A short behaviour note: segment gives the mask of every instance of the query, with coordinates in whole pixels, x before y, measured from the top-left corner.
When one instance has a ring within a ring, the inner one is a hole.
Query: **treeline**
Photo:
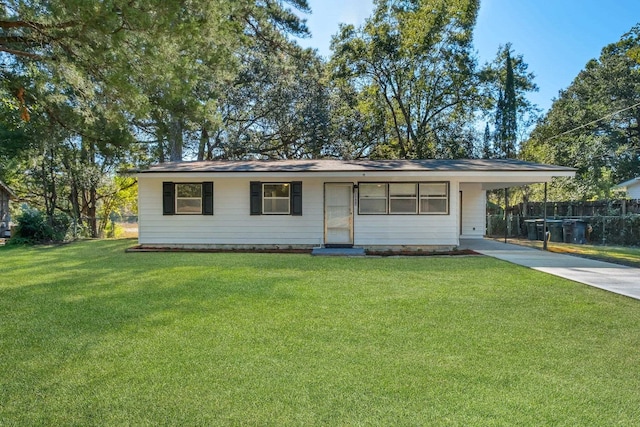
[[[136,186],[132,178],[116,178],[117,171],[163,161],[268,158],[419,158],[522,157],[572,166],[579,164],[581,179],[573,194],[591,196],[593,184],[602,186],[602,171],[625,156],[625,168],[609,168],[609,181],[630,175],[637,158],[637,109],[627,109],[626,122],[616,115],[606,128],[598,121],[598,140],[608,131],[616,133],[615,143],[607,138],[608,160],[600,166],[598,179],[589,177],[600,158],[593,154],[587,162],[575,149],[551,150],[549,138],[571,128],[575,122],[560,123],[553,117],[565,109],[563,99],[583,99],[564,92],[528,142],[522,143],[538,119],[538,109],[527,100],[527,93],[537,89],[525,60],[507,43],[499,49],[492,63],[478,64],[471,38],[480,1],[416,0],[380,0],[362,27],[343,25],[333,39],[330,58],[321,58],[315,50],[302,49],[294,40],[309,35],[302,16],[311,13],[306,0],[192,0],[184,3],[155,0],[89,2],[82,0],[27,2],[10,0],[0,3],[0,55],[3,61],[0,89],[0,179],[10,184],[22,198],[43,211],[48,219],[61,212],[86,226],[89,235],[98,236],[106,225],[94,219],[134,205]],[[632,55],[615,63],[618,76],[632,86],[639,75]],[[602,53],[617,58],[638,48],[637,30],[624,37],[624,46]],[[594,93],[584,103],[600,102],[586,117],[571,115],[577,122],[595,117],[609,106]],[[639,92],[611,93],[616,108],[632,105]],[[604,71],[598,77],[603,88],[610,80]],[[599,68],[610,61],[599,60],[590,68]],[[574,135],[568,134],[562,144],[572,144]],[[574,103],[565,108],[584,108]],[[615,126],[623,122],[625,132]]]

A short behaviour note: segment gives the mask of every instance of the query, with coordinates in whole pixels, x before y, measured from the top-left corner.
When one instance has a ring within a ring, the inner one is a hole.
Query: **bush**
[[[25,243],[30,244],[41,243],[60,242],[64,241],[71,222],[68,216],[59,212],[55,213],[50,220],[42,213],[36,209],[31,209],[27,208],[20,213],[16,219],[18,224],[14,235],[9,242],[14,243]]]
[[[640,246],[640,215],[635,214],[619,216],[614,217],[608,216],[595,216],[588,220],[593,229],[590,239],[592,243],[599,244],[617,245],[626,246]]]

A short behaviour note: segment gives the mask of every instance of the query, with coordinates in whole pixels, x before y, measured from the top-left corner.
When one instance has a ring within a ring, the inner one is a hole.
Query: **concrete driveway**
[[[569,255],[549,252],[518,245],[506,243],[490,239],[460,239],[460,249],[469,249],[482,254],[578,282],[640,300],[640,269]]]

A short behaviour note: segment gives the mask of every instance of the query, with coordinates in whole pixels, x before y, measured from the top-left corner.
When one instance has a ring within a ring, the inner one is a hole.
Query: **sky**
[[[640,22],[640,0],[482,0],[474,33],[474,45],[480,65],[493,60],[500,46],[510,42],[515,53],[521,55],[535,76],[535,82],[539,88],[538,93],[530,93],[528,98],[545,112],[551,107],[553,99],[558,97],[559,91],[568,87],[589,60],[598,58],[603,47],[618,40],[635,25]],[[312,34],[311,38],[298,41],[302,46],[316,48],[321,56],[329,57],[331,36],[337,33],[339,23],[359,25],[373,13],[373,0],[308,0],[313,14],[306,16],[307,24]]]

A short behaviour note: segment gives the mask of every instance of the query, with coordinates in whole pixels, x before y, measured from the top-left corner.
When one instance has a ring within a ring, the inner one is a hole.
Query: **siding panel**
[[[145,175],[139,175],[139,243],[145,245],[264,245],[283,246],[292,245],[319,246],[324,243],[324,182],[345,182],[344,178],[307,177],[302,179],[302,215],[251,215],[250,181],[257,178],[213,178],[215,215],[163,215],[163,181],[168,178]],[[439,245],[454,246],[458,244],[459,224],[459,213],[458,182],[454,180],[450,182],[450,213],[446,215],[357,215],[357,204],[354,208],[354,245],[359,246],[434,246]],[[479,185],[470,187],[469,198],[471,208],[465,208],[463,223],[478,227],[484,219],[484,212],[479,219],[472,219],[479,211],[481,191]],[[195,179],[187,175],[178,178],[173,177],[172,182],[213,181],[209,178]],[[380,182],[379,178],[354,179],[353,183],[370,181]],[[387,181],[411,181],[411,179],[390,179]],[[413,182],[429,180],[417,179]]]
[[[486,201],[486,191],[482,190],[481,184],[463,183],[459,185],[463,195],[462,205],[462,224],[461,237],[466,238],[481,238],[485,235]]]

